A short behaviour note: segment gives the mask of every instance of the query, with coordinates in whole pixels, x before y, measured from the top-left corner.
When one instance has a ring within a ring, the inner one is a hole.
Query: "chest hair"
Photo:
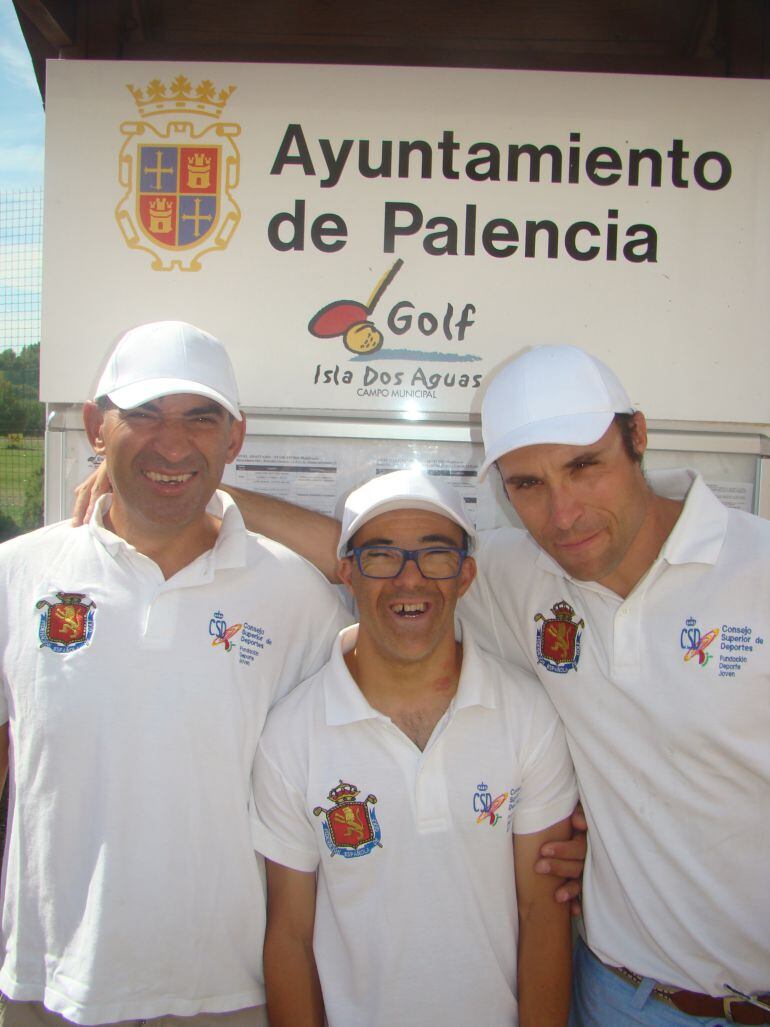
[[[390,717],[393,722],[423,752],[436,725],[443,715],[449,704],[449,699],[442,699],[440,703],[435,703],[430,706],[417,709],[403,709],[390,712]]]

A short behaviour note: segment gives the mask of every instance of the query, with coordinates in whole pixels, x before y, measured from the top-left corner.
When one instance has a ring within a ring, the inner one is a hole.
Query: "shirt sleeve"
[[[546,696],[538,695],[531,722],[529,736],[530,743],[522,755],[522,781],[520,795],[513,814],[513,833],[528,834],[542,830],[570,815],[578,799],[578,793],[574,770],[562,725],[555,710]]]
[[[353,614],[343,603],[338,588],[327,582],[316,568],[308,566],[315,580],[305,581],[303,591],[303,609],[297,612],[298,619],[307,613],[306,631],[309,642],[297,680],[302,681],[312,676],[328,661],[335,640],[342,629],[354,622]]]
[[[289,782],[260,744],[255,759],[252,778],[253,798],[250,814],[253,846],[257,851],[270,860],[292,869],[311,872],[318,866],[319,858],[315,830],[309,820],[305,797],[296,786]]]
[[[519,588],[523,572],[524,543],[520,532],[512,534],[512,529],[482,530],[474,556],[479,571],[468,590],[458,603],[457,612],[462,621],[467,624],[480,647],[519,668],[531,671],[532,665],[527,652],[520,642],[516,630],[516,618],[511,590]]]

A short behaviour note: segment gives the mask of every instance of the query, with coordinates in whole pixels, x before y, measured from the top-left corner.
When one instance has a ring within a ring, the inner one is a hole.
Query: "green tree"
[[[10,382],[6,380],[4,374],[0,372],[0,434],[7,434],[15,431],[22,430],[27,416],[23,401],[18,398],[15,386]]]
[[[41,466],[29,477],[25,485],[25,493],[21,519],[21,530],[26,531],[31,531],[43,525],[43,501],[44,471]]]
[[[11,517],[5,514],[0,509],[0,542],[3,542],[20,534],[21,529]]]

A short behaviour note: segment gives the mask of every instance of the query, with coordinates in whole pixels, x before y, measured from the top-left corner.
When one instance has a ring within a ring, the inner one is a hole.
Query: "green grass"
[[[43,464],[43,437],[25,437],[19,442],[15,442],[2,435],[0,439],[0,511],[20,524],[25,501],[25,489],[28,481]]]

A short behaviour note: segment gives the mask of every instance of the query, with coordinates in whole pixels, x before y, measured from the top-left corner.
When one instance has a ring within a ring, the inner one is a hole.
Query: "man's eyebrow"
[[[520,472],[515,472],[503,477],[503,484],[513,484],[524,481],[533,480],[539,480],[539,476],[537,474],[524,471],[518,471]]]
[[[461,541],[439,533],[434,533],[422,536],[418,540],[421,545],[425,543],[453,547],[459,547],[462,545]],[[395,542],[391,539],[384,537],[373,537],[373,538],[362,541],[361,546],[394,546]]]
[[[192,407],[181,412],[183,417],[198,416],[210,414],[217,415],[225,415],[224,408],[215,401],[206,401],[197,406]],[[151,413],[162,415],[162,410],[160,404],[155,401],[150,401],[130,409],[135,410],[145,410]]]
[[[462,541],[453,538],[449,536],[438,533],[434,533],[420,537],[420,542],[427,543],[431,543],[453,547],[458,547],[462,545]]]
[[[371,545],[382,546],[394,545],[394,540],[384,537],[371,537],[363,540],[360,544],[360,546],[367,546]]]
[[[205,415],[226,416],[226,412],[222,406],[215,402],[198,407],[192,408],[184,412],[184,416],[198,416]]]
[[[562,469],[572,469],[583,463],[593,462],[604,455],[606,447],[602,446],[601,448],[592,448],[581,451],[562,465]],[[528,472],[525,468],[503,477],[503,484],[514,484],[521,482],[532,480],[540,480],[540,475],[535,472]]]
[[[588,449],[578,454],[570,460],[566,462],[564,466],[567,468],[573,468],[582,463],[593,461],[600,457],[604,451],[604,447],[598,449],[594,448]]]

